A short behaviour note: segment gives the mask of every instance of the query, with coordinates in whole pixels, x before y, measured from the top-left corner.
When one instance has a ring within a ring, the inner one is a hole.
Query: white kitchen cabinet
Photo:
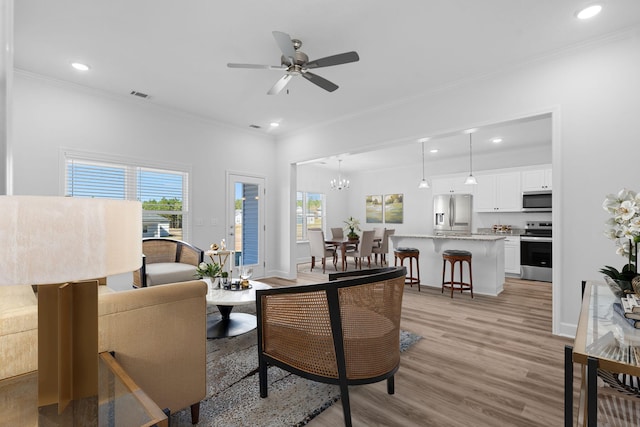
[[[459,175],[461,176],[452,177],[434,178],[432,181],[432,191],[434,195],[439,194],[474,194],[475,186],[473,185],[468,185],[464,184],[465,178],[466,180],[466,175]]]
[[[506,238],[504,243],[505,265],[505,273],[516,274],[521,274],[520,263],[520,236],[512,236]]]
[[[537,191],[552,190],[552,168],[545,168],[543,169],[539,169],[523,171],[521,175],[522,177],[522,192],[531,191]]]
[[[477,212],[519,212],[522,208],[521,186],[520,179],[520,172],[509,172],[506,173],[478,175],[477,178],[478,183],[475,190],[474,201],[474,210]]]

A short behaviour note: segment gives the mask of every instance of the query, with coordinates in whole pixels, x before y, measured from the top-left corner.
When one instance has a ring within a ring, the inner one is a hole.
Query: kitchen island
[[[419,264],[421,279],[421,286],[429,286],[441,288],[442,280],[442,269],[443,263],[442,252],[449,249],[464,250],[472,252],[473,293],[478,294],[496,296],[503,291],[505,276],[504,236],[500,235],[405,235],[399,234],[390,236],[391,241],[390,256],[392,256],[395,248],[404,247],[417,248],[420,252]],[[468,271],[465,264],[464,271],[464,281],[468,283]],[[456,281],[459,276],[459,266],[456,265]],[[449,273],[449,267],[447,267],[447,277]]]

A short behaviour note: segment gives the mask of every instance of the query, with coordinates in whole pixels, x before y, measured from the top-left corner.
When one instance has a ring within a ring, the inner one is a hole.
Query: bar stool
[[[394,250],[394,265],[397,266],[398,264],[398,259],[400,259],[400,265],[403,266],[405,257],[409,259],[409,275],[405,279],[405,284],[409,284],[413,287],[413,283],[418,285],[418,289],[420,292],[420,283],[419,260],[419,250],[416,248],[400,247]],[[415,260],[417,277],[413,275],[413,260]]]
[[[452,299],[454,290],[459,289],[461,293],[466,290],[470,291],[471,296],[473,299],[472,269],[471,267],[472,253],[464,250],[445,250],[443,253],[442,287],[441,293],[443,293],[445,288],[451,288],[451,297]],[[463,262],[467,263],[469,271],[469,282],[467,283],[463,281]],[[460,276],[459,281],[454,281],[454,271],[456,263],[459,263],[460,269]],[[450,281],[445,281],[445,274],[447,261],[450,263],[451,267]]]

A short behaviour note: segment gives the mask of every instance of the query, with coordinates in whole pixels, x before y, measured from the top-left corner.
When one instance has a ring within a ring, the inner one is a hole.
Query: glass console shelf
[[[622,385],[631,377],[640,377],[640,330],[630,325],[624,317],[614,311],[612,303],[619,302],[605,283],[588,281],[584,283],[583,300],[573,348],[568,345],[565,350],[565,427],[573,426],[573,363],[580,363],[581,385],[577,424],[581,426],[612,425],[640,425],[640,398],[622,387],[615,388],[605,384],[602,378],[607,377],[609,381],[620,379]]]
[[[121,426],[168,427],[167,415],[138,387],[109,352],[99,353],[99,375],[98,396],[72,401],[61,414],[58,414],[57,404],[38,408],[38,386],[37,371],[0,381],[0,426],[40,426],[59,425],[106,426]]]

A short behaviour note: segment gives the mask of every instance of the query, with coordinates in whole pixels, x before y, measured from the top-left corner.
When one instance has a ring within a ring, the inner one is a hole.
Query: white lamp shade
[[[424,179],[420,181],[418,188],[421,189],[429,189],[430,187],[428,183],[429,182]]]
[[[473,175],[469,175],[466,179],[464,183],[464,184],[469,185],[475,185],[477,184],[477,180],[476,179]]]
[[[0,285],[39,284],[50,284],[93,279],[136,270],[140,267],[142,256],[142,211],[140,202],[115,200],[41,196],[0,196]]]

